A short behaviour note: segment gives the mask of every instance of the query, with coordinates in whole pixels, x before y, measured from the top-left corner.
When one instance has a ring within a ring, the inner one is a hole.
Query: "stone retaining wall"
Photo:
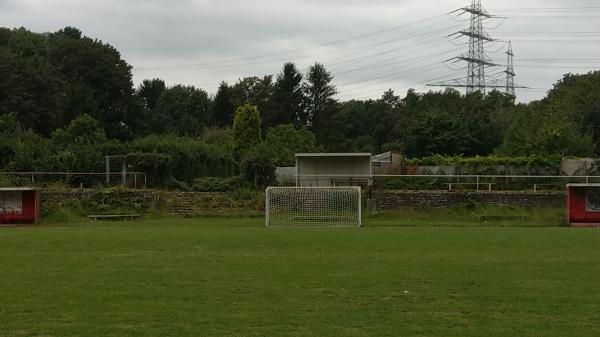
[[[473,202],[485,205],[502,206],[515,206],[528,208],[543,207],[560,207],[565,205],[566,201],[566,196],[564,192],[545,192],[541,193],[525,192],[502,192],[498,191],[486,192],[459,192],[437,191],[376,191],[371,194],[371,201],[376,209],[383,210],[390,210],[408,208],[447,208],[467,203]]]
[[[379,210],[392,210],[410,208],[448,208],[462,204],[473,202],[485,205],[512,206],[536,208],[534,207],[563,207],[567,201],[564,192],[546,192],[542,193],[524,192],[458,192],[436,191],[374,191],[370,196],[370,207],[374,207]],[[213,193],[145,191],[123,191],[116,194],[119,198],[129,198],[146,203],[144,208],[156,208],[164,210],[173,215],[187,216],[210,213],[221,210],[253,210],[257,208],[255,201],[237,201],[229,193]],[[81,191],[42,191],[42,203],[53,203],[62,204],[77,200],[83,200],[88,199],[98,192],[89,190]]]
[[[206,213],[210,211],[252,208],[249,202],[246,203],[237,201],[228,193],[196,193],[151,191],[120,191],[115,193],[115,197],[133,200],[144,203],[144,208],[156,208],[164,210],[171,214],[185,216]],[[72,191],[43,191],[41,197],[42,203],[65,204],[76,201],[89,199],[100,192],[89,190],[74,190]]]

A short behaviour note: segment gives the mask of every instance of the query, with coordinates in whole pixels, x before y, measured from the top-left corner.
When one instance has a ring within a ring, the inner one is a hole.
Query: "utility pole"
[[[486,82],[486,68],[491,67],[499,66],[489,58],[485,49],[485,44],[496,41],[489,35],[484,27],[483,21],[497,17],[490,14],[482,7],[481,0],[472,0],[471,5],[452,12],[451,14],[460,13],[457,15],[470,14],[470,24],[468,29],[460,31],[450,35],[450,37],[459,38],[464,37],[468,37],[468,52],[447,61],[455,61],[453,62],[463,61],[467,63],[467,77],[434,83],[428,84],[428,86],[455,87],[465,87],[467,94],[479,91],[486,94],[486,89],[491,86]]]
[[[507,53],[506,51],[507,57],[507,69],[505,70],[506,76],[506,94],[513,96],[511,97],[516,97],[515,92],[515,85],[514,78],[516,75],[514,68],[514,53],[512,47],[512,43],[513,42],[509,41],[508,46]]]

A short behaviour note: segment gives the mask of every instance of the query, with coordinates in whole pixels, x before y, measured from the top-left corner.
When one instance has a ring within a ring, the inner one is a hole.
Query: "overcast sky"
[[[467,27],[468,22],[446,14],[453,10],[468,5],[471,0],[247,0],[119,0],[0,0],[0,25],[13,28],[22,26],[37,32],[55,31],[67,25],[78,27],[85,35],[100,39],[115,46],[132,66],[136,85],[145,78],[163,78],[169,85],[178,83],[200,87],[212,94],[222,79],[231,83],[244,76],[275,74],[280,71],[284,62],[293,61],[304,71],[314,62],[324,63],[332,72],[342,100],[380,97],[383,91],[390,88],[403,95],[409,87],[427,91],[426,83],[466,76],[465,64],[442,62],[467,51],[464,38],[453,40],[446,35]],[[490,36],[500,39],[512,39],[515,55],[516,83],[533,89],[518,91],[519,101],[527,101],[543,97],[547,89],[567,72],[579,73],[600,68],[600,4],[595,0],[482,0],[488,12],[507,18],[486,21]],[[499,63],[505,63],[505,42],[488,44],[489,56]],[[500,78],[503,68],[487,69],[492,76]]]

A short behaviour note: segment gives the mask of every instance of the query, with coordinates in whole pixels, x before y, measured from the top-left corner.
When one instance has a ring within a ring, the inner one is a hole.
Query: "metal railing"
[[[442,189],[452,191],[459,190],[461,186],[471,190],[479,191],[508,190],[530,190],[534,192],[539,192],[545,190],[563,190],[568,183],[600,183],[600,176],[574,176],[542,175],[538,176],[526,175],[391,175],[387,174],[367,175],[345,175],[300,175],[296,177],[298,182],[308,183],[313,182],[318,185],[330,183],[335,186],[337,182],[356,182],[368,180],[372,180],[374,188],[380,188],[388,185],[393,187],[395,183],[400,187],[395,189]],[[402,184],[397,182],[406,182]]]

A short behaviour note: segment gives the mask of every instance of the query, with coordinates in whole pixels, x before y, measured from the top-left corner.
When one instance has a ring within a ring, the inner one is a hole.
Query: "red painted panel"
[[[568,217],[569,223],[585,223],[587,218],[586,205],[586,193],[584,187],[570,187],[568,194]]]
[[[584,187],[586,186],[570,186],[568,192],[568,199],[567,203],[568,209],[568,221],[573,226],[586,226],[600,224],[600,211],[587,210],[587,193],[590,188],[600,189],[596,186]]]
[[[11,211],[0,213],[0,224],[33,224],[40,220],[39,191],[32,190],[30,191],[22,191],[21,196],[22,200],[21,207],[20,211]]]

